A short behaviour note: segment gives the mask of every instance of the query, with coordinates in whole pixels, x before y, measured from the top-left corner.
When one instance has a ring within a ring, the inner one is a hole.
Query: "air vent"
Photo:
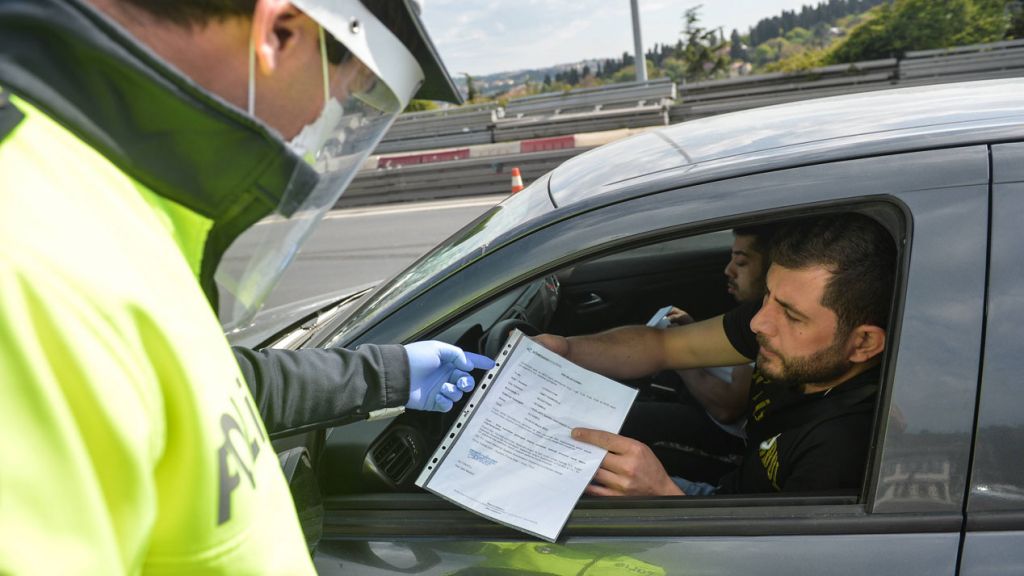
[[[399,485],[415,464],[414,448],[410,445],[412,440],[401,434],[393,434],[374,449],[373,458],[377,468],[388,480]]]

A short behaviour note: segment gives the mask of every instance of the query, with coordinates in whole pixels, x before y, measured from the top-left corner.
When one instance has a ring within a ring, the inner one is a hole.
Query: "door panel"
[[[1024,397],[1021,393],[1020,361],[1024,356],[1024,340],[1020,337],[1024,322],[1024,282],[1021,277],[1024,259],[1024,236],[1020,227],[1024,219],[1024,143],[992,146],[993,177],[991,247],[984,359],[978,407],[977,428],[967,507],[967,531],[961,567],[963,574],[1024,574]]]
[[[1024,319],[1024,237],[1020,226],[1024,219],[1024,143],[993,146],[993,198],[991,259],[989,277],[989,296],[983,371],[979,402],[978,429],[967,512],[1024,510],[1024,397],[1021,386],[1021,360],[1024,356],[1024,340],[1021,336]]]
[[[1024,530],[999,532],[969,532],[965,541],[960,572],[960,576],[1004,576],[1024,573],[1024,554],[1020,553],[1024,545]]]
[[[578,539],[566,544],[499,541],[472,543],[412,540],[402,541],[381,541],[364,544],[335,542],[322,546],[314,562],[320,576],[356,574],[371,576],[400,573],[430,575],[488,576],[537,574],[562,576],[620,574],[653,576],[686,575],[783,574],[795,576],[863,576],[867,574],[898,574],[902,576],[939,576],[955,574],[958,535],[941,535],[900,535],[761,537],[706,537],[674,540],[624,539]],[[1020,574],[1019,569],[998,574]],[[859,552],[854,562],[851,547]],[[908,549],[916,552],[913,557],[907,554]]]

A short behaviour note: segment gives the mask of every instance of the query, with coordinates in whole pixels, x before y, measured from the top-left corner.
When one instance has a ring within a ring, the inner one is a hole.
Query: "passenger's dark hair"
[[[887,231],[873,219],[860,214],[850,213],[801,220],[784,225],[776,231],[771,251],[772,263],[791,269],[803,269],[813,266],[823,266],[832,273],[820,303],[836,313],[838,320],[837,334],[847,334],[857,326],[866,324],[886,328],[888,324],[890,297],[894,282],[897,257],[895,244]]]
[[[733,229],[733,236],[754,236],[754,241],[751,247],[765,258],[766,264],[770,261],[770,251],[776,228],[774,225],[754,225],[752,226],[738,227]]]

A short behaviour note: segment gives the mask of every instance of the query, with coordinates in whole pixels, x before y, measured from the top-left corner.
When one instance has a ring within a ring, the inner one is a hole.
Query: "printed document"
[[[581,368],[514,330],[496,361],[496,365],[480,382],[458,418],[416,481],[417,485],[486,518],[554,542],[607,451],[572,439],[569,434],[575,426],[618,432],[638,391]]]
[[[667,314],[674,308],[670,305],[662,308],[657,311],[648,322],[646,326],[660,329],[667,328],[670,324]]]

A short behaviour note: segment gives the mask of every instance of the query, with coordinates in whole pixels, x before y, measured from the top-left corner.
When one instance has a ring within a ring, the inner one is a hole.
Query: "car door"
[[[316,564],[323,575],[357,570],[361,573],[484,574],[499,569],[574,574],[616,565],[625,572],[654,574],[818,573],[861,575],[866,573],[953,574],[957,569],[980,358],[984,306],[988,211],[988,151],[985,145],[866,158],[774,171],[677,188],[664,181],[652,182],[650,194],[590,211],[543,228],[493,252],[424,294],[402,320],[407,329],[383,323],[366,333],[365,341],[385,341],[426,335],[450,320],[453,294],[472,292],[484,298],[583,258],[674,235],[685,236],[771,218],[856,209],[878,216],[898,230],[902,258],[873,450],[861,495],[581,499],[556,544],[542,543],[482,519],[426,494],[335,495],[325,499],[326,521]]]
[[[1021,265],[1024,252],[1024,236],[1020,224],[1024,219],[1024,143],[1015,143],[992,146],[992,168],[993,172],[991,246],[984,359],[978,407],[977,429],[967,505],[966,531],[961,574],[969,575],[1024,573],[1024,399],[1021,395],[1019,363],[1024,356],[1024,340],[1020,337],[1024,322],[1024,283],[1021,279]]]
[[[663,242],[573,266],[570,273],[564,274],[561,283],[562,300],[548,331],[564,335],[588,334],[623,325],[646,323],[655,311],[666,305],[681,305],[694,317],[700,319],[719,314],[728,309],[734,302],[725,289],[724,267],[729,261],[732,236],[728,231],[701,236],[701,246],[690,246],[694,239],[686,238],[681,242]]]

